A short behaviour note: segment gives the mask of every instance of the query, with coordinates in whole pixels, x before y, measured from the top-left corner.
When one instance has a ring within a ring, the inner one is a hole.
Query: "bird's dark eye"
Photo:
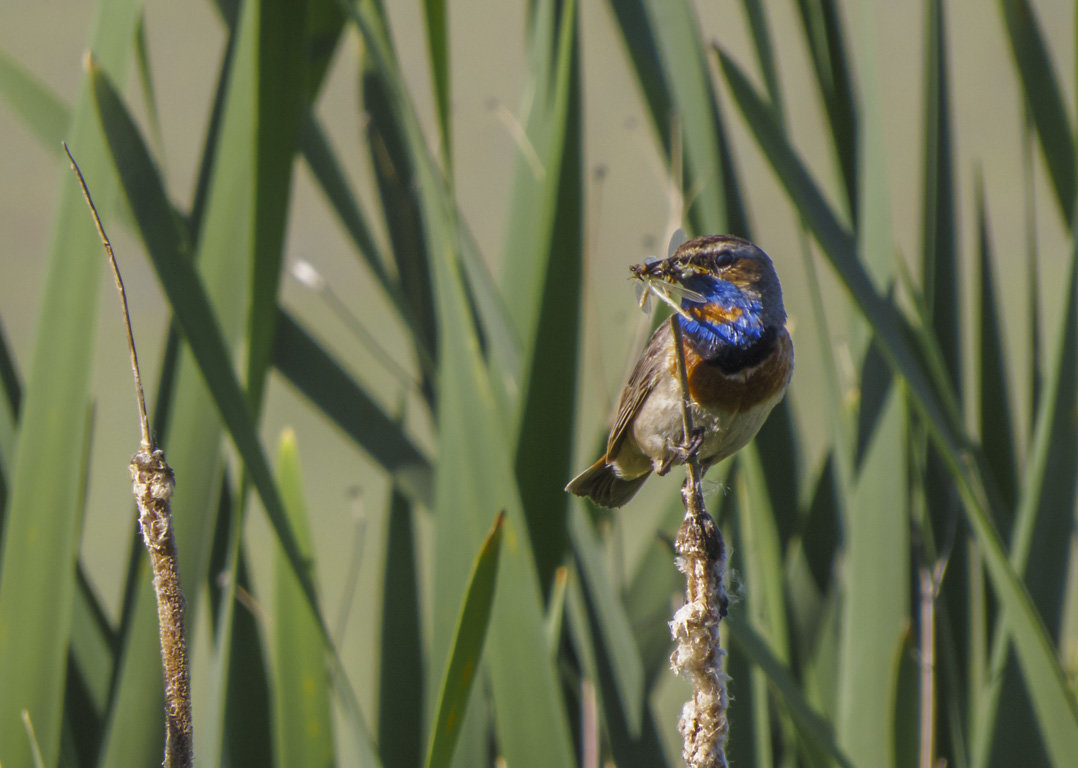
[[[732,265],[734,261],[734,255],[729,251],[724,250],[717,255],[715,262],[716,268],[723,269]]]

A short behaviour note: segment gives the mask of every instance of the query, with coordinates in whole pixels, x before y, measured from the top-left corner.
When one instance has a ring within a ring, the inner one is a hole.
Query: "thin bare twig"
[[[939,762],[936,757],[936,713],[937,709],[935,648],[936,634],[936,604],[939,597],[942,581],[948,562],[948,555],[938,558],[931,568],[928,563],[922,563],[918,568],[920,595],[920,672],[921,722],[920,767],[925,768],[934,768]]]
[[[159,633],[165,682],[166,714],[166,740],[163,766],[167,768],[190,768],[193,761],[193,733],[188,660],[184,623],[185,602],[180,581],[170,505],[175,480],[173,472],[165,461],[163,451],[153,449],[137,357],[124,286],[109,239],[106,234],[84,178],[65,141],[63,145],[79,183],[108,258],[120,298],[135,385],[141,432],[141,447],[129,464],[135,498],[139,511],[139,524],[150,560],[158,609]]]
[[[152,444],[143,388],[141,380],[125,290],[110,241],[105,232],[83,176],[66,143],[61,142],[79,183],[84,198],[91,212],[94,223],[108,258],[112,274],[120,297],[136,392],[137,405],[139,413],[142,450],[148,452],[152,450]]]
[[[932,768],[934,759],[935,739],[935,662],[934,657],[935,635],[935,585],[932,572],[925,564],[918,569],[920,592],[920,660],[921,664],[920,677],[920,695],[921,699],[920,716],[920,759],[919,764],[921,768]]]

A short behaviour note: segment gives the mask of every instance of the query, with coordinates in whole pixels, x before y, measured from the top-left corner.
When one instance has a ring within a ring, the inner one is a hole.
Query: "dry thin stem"
[[[917,564],[916,568],[919,584],[919,648],[920,678],[919,705],[920,709],[919,768],[933,768],[942,762],[936,758],[937,720],[935,651],[936,629],[936,606],[942,582],[949,560],[953,539],[950,535],[946,538],[942,553],[930,555],[935,549],[931,530],[922,520],[920,525],[911,525],[911,539]]]
[[[348,304],[339,297],[330,284],[308,261],[298,260],[290,264],[290,273],[295,280],[320,296],[329,308],[353,333],[356,337],[401,385],[405,391],[420,391],[421,387],[418,381],[396,361],[390,353],[377,340],[374,334],[367,330]]]
[[[105,232],[80,168],[74,159],[65,141],[62,145],[80,185],[82,193],[91,213],[96,228],[108,258],[110,266],[120,297],[132,368],[136,391],[137,404],[139,412],[142,451],[147,452],[152,451],[152,446],[143,388],[141,380],[125,290],[111,244]]]
[[[134,494],[139,513],[139,523],[153,572],[159,622],[159,634],[165,683],[166,713],[166,740],[163,766],[170,768],[190,768],[193,762],[193,736],[188,657],[186,647],[184,621],[185,603],[179,576],[176,547],[171,517],[170,500],[174,486],[174,473],[165,461],[163,452],[153,448],[125,291],[110,241],[105,232],[82,173],[65,142],[63,146],[78,180],[106,253],[120,297],[135,384],[141,431],[141,446],[129,464]]]
[[[931,571],[923,565],[919,570],[921,620],[920,624],[921,686],[921,714],[920,763],[921,768],[932,768],[934,751],[935,696],[934,689],[934,650],[935,590]]]
[[[919,765],[923,768],[933,768],[937,763],[935,758],[936,716],[935,671],[935,636],[936,602],[938,598],[946,561],[940,559],[932,569],[926,564],[920,565],[918,569],[920,593],[920,696],[921,700],[920,709],[921,728]]]
[[[686,575],[686,602],[674,615],[670,627],[677,646],[671,657],[671,665],[677,674],[690,678],[693,684],[693,698],[684,705],[678,728],[683,736],[683,758],[688,768],[724,768],[727,764],[724,748],[728,732],[726,676],[722,669],[723,651],[719,643],[719,623],[726,614],[727,600],[725,589],[726,558],[724,545],[720,532],[705,507],[701,489],[699,460],[695,449],[686,457],[687,477],[681,492],[686,514],[675,541],[678,568]],[[689,390],[681,331],[676,315],[671,320],[682,392],[681,409],[685,443],[690,444],[693,432],[692,414],[689,405]]]
[[[598,703],[595,687],[587,678],[581,681],[581,760],[580,765],[584,768],[598,768],[600,764],[600,732],[598,712]]]
[[[44,765],[45,763],[31,718],[28,710],[23,709],[20,714],[24,726],[34,759],[36,765]]]

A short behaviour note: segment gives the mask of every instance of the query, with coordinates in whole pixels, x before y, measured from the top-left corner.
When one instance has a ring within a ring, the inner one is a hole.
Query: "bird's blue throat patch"
[[[732,283],[704,275],[697,275],[684,280],[685,287],[702,295],[708,300],[704,305],[684,298],[680,305],[699,318],[692,320],[678,317],[683,332],[698,354],[706,360],[714,360],[726,370],[729,363],[739,362],[735,370],[745,364],[748,358],[755,358],[754,351],[763,344],[769,345],[774,339],[774,329],[766,329],[762,317],[763,307],[758,297],[744,292]]]

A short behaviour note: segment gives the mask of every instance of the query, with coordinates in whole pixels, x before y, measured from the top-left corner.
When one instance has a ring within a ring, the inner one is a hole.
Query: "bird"
[[[611,509],[625,505],[653,472],[661,476],[695,452],[703,471],[742,448],[752,439],[784,395],[793,374],[794,352],[786,321],[781,286],[770,257],[752,242],[732,235],[706,235],[683,242],[669,258],[631,267],[633,276],[654,287],[654,292],[676,308],[671,321],[680,325],[694,435],[684,435],[681,382],[672,324],[664,321],[649,340],[621,393],[605,453],[591,466],[569,482],[565,490]]]

